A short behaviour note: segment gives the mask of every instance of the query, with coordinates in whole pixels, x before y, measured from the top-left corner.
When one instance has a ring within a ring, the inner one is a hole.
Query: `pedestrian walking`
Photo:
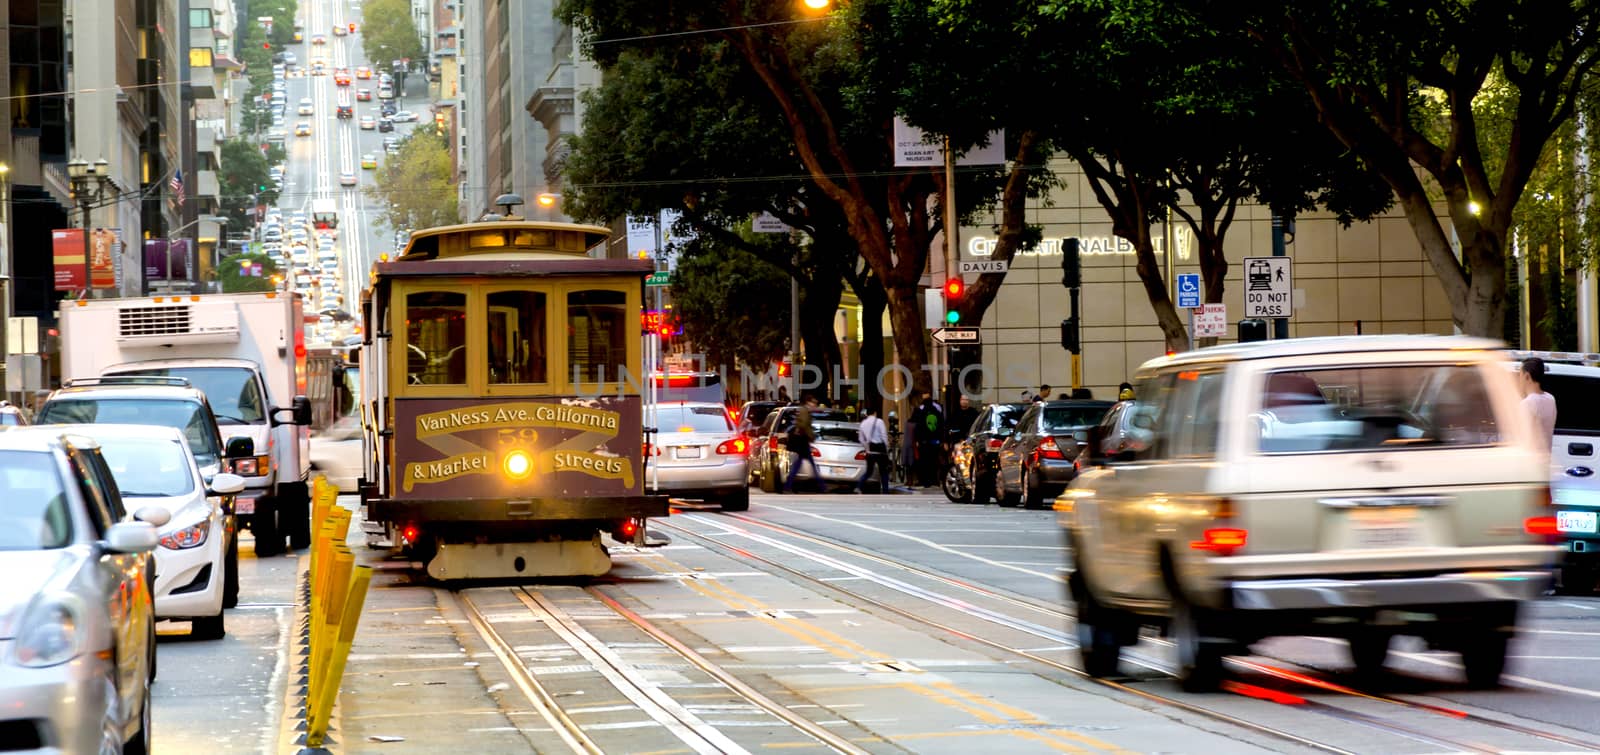
[[[865,416],[859,426],[858,439],[866,450],[866,462],[862,477],[856,483],[856,492],[865,492],[865,482],[870,479],[875,467],[879,473],[881,493],[889,493],[889,468],[887,427],[882,419],[878,417],[875,407],[868,405],[863,412]]]
[[[959,396],[957,409],[951,413],[946,424],[948,428],[948,440],[952,448],[959,441],[967,437],[979,413],[978,409],[972,405],[970,398],[964,393]]]
[[[938,475],[942,460],[941,456],[943,436],[944,418],[942,413],[932,397],[926,394],[918,394],[920,402],[912,416],[912,423],[915,433],[915,461],[919,486],[924,487],[936,487],[938,483]]]
[[[811,446],[815,439],[811,411],[818,407],[817,399],[809,394],[804,396],[797,413],[795,426],[790,430],[788,440],[788,450],[796,456],[792,460],[784,486],[784,492],[793,492],[793,485],[802,463],[810,466],[814,484],[820,485],[820,476],[816,463],[811,454]]]
[[[1557,407],[1554,396],[1544,390],[1546,368],[1543,360],[1537,357],[1528,357],[1521,362],[1519,386],[1524,394],[1523,406],[1533,424],[1535,439],[1540,450],[1547,455],[1552,452],[1554,431],[1557,418]]]
[[[1039,390],[1032,400],[1035,402],[1048,402],[1051,398],[1052,386],[1045,384],[1047,385],[1041,385]]]

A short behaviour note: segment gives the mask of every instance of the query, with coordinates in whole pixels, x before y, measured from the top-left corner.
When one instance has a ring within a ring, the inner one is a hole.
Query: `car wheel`
[[[223,608],[228,609],[234,608],[238,605],[239,589],[238,560],[238,534],[237,529],[231,537],[224,561],[224,567]]]
[[[211,640],[220,639],[225,636],[225,614],[219,611],[217,615],[210,617],[195,617],[191,623],[191,638],[198,640]]]
[[[151,751],[151,731],[152,705],[150,688],[146,684],[142,697],[139,729],[135,733],[123,746],[122,751],[123,755],[148,755]]]
[[[1080,564],[1069,579],[1068,586],[1069,594],[1076,607],[1076,631],[1081,662],[1086,673],[1095,678],[1109,677],[1117,674],[1120,658],[1119,627],[1114,625],[1115,612],[1099,605],[1090,594]]]
[[[1382,675],[1393,635],[1385,632],[1358,633],[1349,639],[1350,653],[1358,675],[1370,678]]]
[[[769,455],[762,465],[762,470],[760,474],[760,487],[763,492],[768,493],[772,493],[776,492],[776,471]]]
[[[959,471],[955,466],[951,466],[945,474],[942,483],[942,491],[949,501],[956,503],[967,503],[971,502],[970,493],[963,484]]]
[[[728,512],[748,511],[749,505],[749,493],[748,489],[742,489],[725,495],[720,500],[722,510]]]
[[[1034,483],[1033,471],[1025,468],[1022,473],[1021,484],[1024,507],[1030,509],[1036,509],[1043,507],[1043,499],[1041,494]]]
[[[1017,507],[1021,502],[1021,496],[1019,492],[1015,494],[1005,485],[1002,476],[1004,471],[997,471],[996,475],[997,495],[997,502],[1000,507]]]
[[[152,617],[149,623],[148,650],[148,681],[153,683],[157,678],[158,665],[157,638],[157,634],[155,628],[156,618]]]
[[[1182,688],[1190,692],[1206,692],[1215,691],[1222,681],[1224,649],[1225,645],[1206,636],[1211,627],[1207,612],[1194,606],[1180,594],[1173,596],[1173,610],[1171,634],[1177,651],[1178,679]]]
[[[993,475],[978,473],[975,477],[972,487],[973,492],[972,503],[976,505],[987,505],[995,496]]]

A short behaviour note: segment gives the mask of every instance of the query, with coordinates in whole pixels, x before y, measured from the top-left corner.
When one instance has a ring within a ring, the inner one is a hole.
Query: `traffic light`
[[[1070,237],[1063,240],[1063,253],[1062,266],[1063,272],[1062,285],[1067,288],[1081,288],[1080,241],[1075,237]]]
[[[348,24],[348,31],[351,33],[355,33],[357,30],[357,24],[353,22]]]
[[[948,279],[943,287],[946,313],[944,318],[947,325],[954,326],[960,322],[960,313],[959,309],[961,297],[964,290],[964,282],[960,277]]]
[[[264,50],[270,50],[271,48],[271,43],[269,42],[263,42],[262,46]]]
[[[1073,354],[1080,354],[1080,345],[1078,321],[1076,317],[1070,317],[1061,321],[1061,343],[1064,349]]]
[[[791,366],[789,362],[779,362],[777,365],[777,376],[781,378],[786,378],[790,376],[791,372]]]

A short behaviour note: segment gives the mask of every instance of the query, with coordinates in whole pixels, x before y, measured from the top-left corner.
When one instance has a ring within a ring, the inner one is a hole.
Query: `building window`
[[[189,11],[189,27],[192,29],[208,29],[213,28],[213,23],[212,10],[208,8],[191,8]]]
[[[208,69],[213,67],[213,48],[197,47],[190,49],[189,55],[191,68],[206,68]]]

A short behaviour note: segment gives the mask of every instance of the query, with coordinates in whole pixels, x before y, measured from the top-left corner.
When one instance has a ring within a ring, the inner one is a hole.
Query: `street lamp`
[[[547,208],[553,208],[562,199],[562,195],[558,193],[552,193],[546,192],[538,194],[535,201],[542,207]]]
[[[91,163],[79,158],[68,162],[67,169],[73,195],[77,199],[83,214],[82,226],[84,237],[84,285],[86,298],[93,298],[93,288],[90,247],[91,235],[91,210],[101,199],[111,184],[108,161],[102,158]]]

